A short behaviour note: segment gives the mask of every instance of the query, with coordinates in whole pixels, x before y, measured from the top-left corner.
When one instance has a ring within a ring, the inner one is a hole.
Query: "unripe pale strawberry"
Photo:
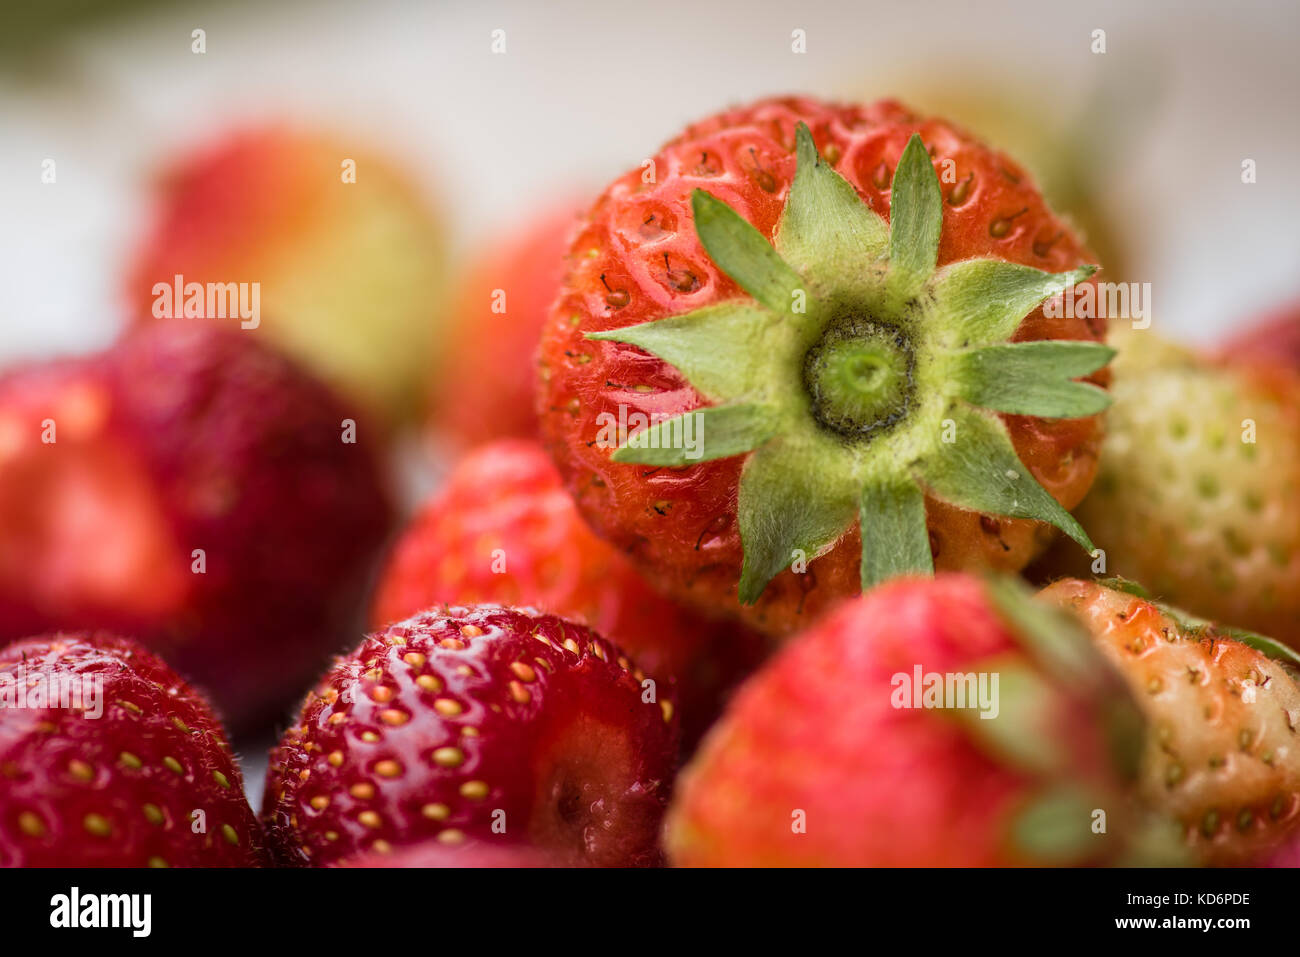
[[[1258,636],[1192,619],[1181,611],[1103,584],[1066,579],[1047,587],[1039,597],[1079,616],[1109,659],[1125,677],[1147,720],[1148,732],[1142,760],[1140,791],[1147,802],[1182,823],[1188,848],[1199,860],[1217,864],[1247,864],[1274,850],[1293,836],[1300,821],[1300,692],[1293,669],[1300,659],[1281,645]]]

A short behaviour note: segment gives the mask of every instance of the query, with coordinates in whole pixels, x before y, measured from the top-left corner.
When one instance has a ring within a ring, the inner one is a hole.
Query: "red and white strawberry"
[[[369,568],[387,530],[390,509],[367,430],[346,424],[350,413],[327,388],[287,359],[239,331],[195,323],[146,329],[93,357],[22,367],[0,377],[0,641],[61,629],[110,629],[135,636],[212,694],[225,715],[240,728],[249,727],[301,692],[343,639],[361,600]]]
[[[258,285],[259,311],[253,335],[267,338],[303,362],[346,397],[374,425],[392,424],[414,412],[422,403],[430,364],[436,355],[442,287],[447,274],[443,228],[422,190],[366,141],[281,125],[229,130],[208,143],[173,159],[158,177],[157,209],[125,280],[125,297],[135,322],[187,323],[173,294],[170,317],[158,315],[161,287],[190,284],[243,283]],[[242,319],[205,319],[234,324]]]
[[[568,276],[542,335],[539,406],[545,438],[584,516],[669,594],[713,612],[730,607],[770,633],[788,633],[848,596],[898,573],[982,567],[1021,569],[1050,539],[1053,524],[1090,550],[1087,535],[1068,513],[1093,481],[1105,392],[1076,378],[1104,379],[1104,323],[1045,315],[1040,304],[1092,276],[1089,254],[1019,166],[941,120],[918,117],[894,102],[842,107],[809,99],[777,99],[731,110],[691,126],[645,165],[616,180],[595,203],[570,246]]]
[[[364,853],[382,853],[430,840],[456,845],[466,841],[530,845],[574,864],[649,865],[660,861],[659,829],[675,768],[678,729],[672,700],[614,646],[585,627],[539,612],[485,606],[447,608],[422,614],[376,632],[326,674],[272,755],[262,813],[272,847],[283,863],[327,865]]]
[[[1112,663],[1120,670],[1147,719],[1149,731],[1142,761],[1140,791],[1148,803],[1183,823],[1189,850],[1201,861],[1218,864],[1246,864],[1276,850],[1296,833],[1300,820],[1300,694],[1293,670],[1300,658],[1279,644],[1255,635],[1193,619],[1181,611],[1102,584],[1066,579],[1045,588],[1039,597],[1079,616]]]
[[[244,796],[242,778],[222,728],[206,701],[158,657],[132,641],[101,633],[67,633],[24,640],[0,648],[0,867],[177,867],[261,866],[265,861],[260,828]]]
[[[1128,796],[1142,734],[1141,719],[1123,684],[1075,621],[1029,598],[1015,582],[944,574],[891,581],[844,605],[786,645],[781,653],[742,688],[680,779],[666,828],[669,859],[683,866],[978,866],[1116,863],[1165,852],[1150,821]]]

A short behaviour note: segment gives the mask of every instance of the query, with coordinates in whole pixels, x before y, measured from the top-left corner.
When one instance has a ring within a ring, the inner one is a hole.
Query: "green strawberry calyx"
[[[998,412],[1062,419],[1095,415],[1109,404],[1104,390],[1075,380],[1106,366],[1114,352],[1098,342],[1008,342],[1026,315],[1045,300],[1089,278],[1096,266],[1055,274],[994,259],[971,259],[937,268],[943,202],[935,169],[919,136],[912,135],[894,173],[888,224],[818,153],[807,125],[798,125],[797,168],[773,243],[726,204],[701,189],[692,194],[695,229],[706,252],[749,296],[621,329],[589,334],[587,338],[631,344],[673,365],[710,405],[634,433],[612,454],[615,462],[672,467],[746,454],[736,507],[744,556],[738,591],[742,603],[755,603],[771,579],[799,558],[821,555],[857,520],[861,523],[863,589],[898,574],[934,572],[924,507],[925,495],[978,512],[1052,523],[1090,552],[1093,546],[1080,525],[1032,476],[1017,455]],[[689,448],[674,447],[672,435],[698,435]],[[684,416],[696,416],[688,434]]]

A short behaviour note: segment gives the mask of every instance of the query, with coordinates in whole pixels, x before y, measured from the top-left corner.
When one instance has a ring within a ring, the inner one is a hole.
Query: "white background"
[[[172,148],[214,136],[239,119],[289,117],[314,121],[386,148],[444,203],[462,247],[565,190],[594,189],[639,161],[689,120],[764,94],[795,91],[850,98],[908,94],[903,76],[955,84],[989,70],[1025,93],[1049,98],[1071,116],[1107,75],[1132,76],[1131,95],[1152,108],[1138,127],[1103,143],[1110,214],[1135,252],[1130,278],[1152,282],[1157,324],[1173,334],[1205,341],[1260,308],[1300,292],[1299,69],[1300,5],[1290,1],[1221,3],[865,2],[659,0],[619,4],[594,0],[559,2],[404,3],[380,2],[194,4],[115,21],[112,27],[71,37],[34,69],[0,73],[0,359],[96,347],[110,340],[122,321],[121,269],[147,210],[149,176]],[[1099,27],[1107,32],[1107,54],[1090,53],[1090,33]],[[1258,184],[1239,182],[1244,157],[1258,161]],[[790,35],[795,28],[807,31],[807,54],[791,53]],[[506,30],[507,54],[489,52],[493,29]],[[57,184],[41,184],[41,162],[56,159]],[[207,53],[191,53],[191,30],[206,30]]]

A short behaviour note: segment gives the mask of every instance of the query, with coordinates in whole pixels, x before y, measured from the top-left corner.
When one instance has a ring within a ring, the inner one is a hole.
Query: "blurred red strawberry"
[[[1095,864],[1177,855],[1176,840],[1167,825],[1149,830],[1143,813],[1131,806],[1130,791],[1145,726],[1125,687],[1075,621],[1032,600],[1010,579],[984,582],[967,575],[944,573],[932,579],[894,579],[843,605],[791,642],[740,691],[679,780],[666,825],[666,843],[671,862],[683,866],[981,866]]]
[[[101,633],[37,637],[0,648],[0,866],[72,867],[259,866],[265,861],[260,828],[244,796],[241,775],[222,728],[205,700],[157,657],[132,641]]]
[[[439,362],[445,373],[435,378],[431,404],[432,426],[461,448],[504,437],[533,438],[539,433],[534,405],[537,347],[547,312],[560,289],[570,230],[576,221],[576,207],[554,210],[532,222],[526,230],[503,243],[491,242],[471,264],[451,306],[447,341]]]
[[[1300,372],[1300,299],[1265,314],[1230,337],[1222,347],[1223,356],[1231,360],[1241,360],[1283,365]]]
[[[677,679],[685,744],[693,745],[718,713],[730,689],[761,661],[767,647],[762,637],[735,623],[711,621],[676,605],[650,588],[628,560],[586,526],[548,456],[536,443],[504,439],[480,448],[464,458],[398,541],[378,587],[371,617],[375,628],[438,605],[479,602],[532,606],[589,625],[627,651],[648,674]]]
[[[326,388],[285,358],[259,344],[248,334],[194,321],[150,328],[95,356],[19,368],[0,378],[0,641],[57,629],[109,628],[138,636],[192,680],[208,689],[236,726],[246,727],[302,688],[350,629],[372,560],[388,526],[389,506],[364,428],[348,443],[347,411]]]
[[[218,140],[177,159],[163,175],[156,216],[127,276],[126,296],[136,321],[183,321],[157,318],[158,284],[172,285],[179,274],[186,283],[259,283],[261,320],[256,335],[267,335],[349,397],[363,402],[367,411],[391,422],[415,410],[436,343],[435,317],[445,266],[441,227],[417,187],[369,149],[368,142],[279,127],[233,130]]]

